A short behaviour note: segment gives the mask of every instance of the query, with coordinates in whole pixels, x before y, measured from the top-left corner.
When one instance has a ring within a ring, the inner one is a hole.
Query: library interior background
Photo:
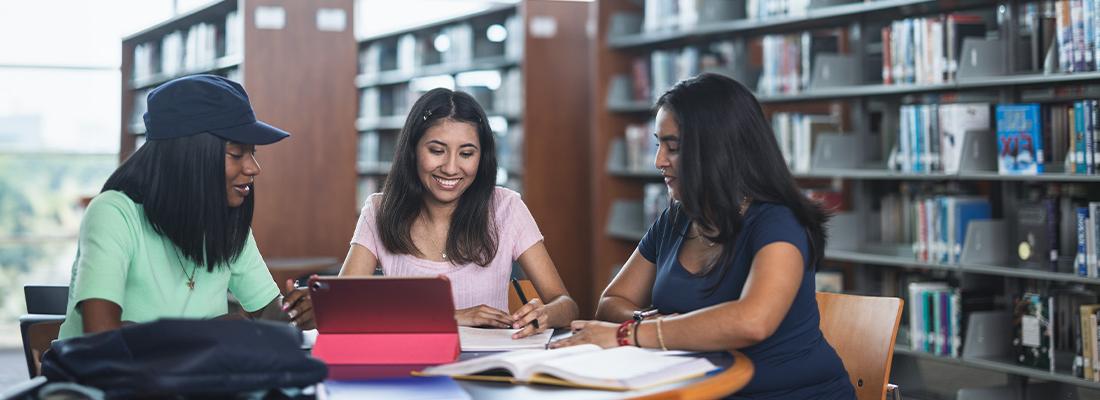
[[[293,133],[292,140],[260,150],[264,171],[253,230],[275,278],[307,272],[336,273],[364,200],[384,183],[407,111],[419,95],[437,86],[469,92],[484,106],[497,141],[497,184],[520,192],[539,225],[564,282],[586,317],[591,317],[599,295],[669,200],[654,163],[654,101],[677,81],[708,71],[730,76],[752,90],[764,109],[788,166],[804,193],[830,210],[829,243],[816,276],[817,290],[905,299],[889,379],[909,399],[1100,399],[1100,0],[929,1],[925,0],[121,0],[94,2],[43,0],[30,2],[0,1],[0,281],[9,288],[0,292],[0,389],[27,380],[18,317],[27,313],[23,285],[68,285],[83,209],[119,163],[145,142],[142,117],[148,92],[173,78],[198,73],[219,74],[244,85],[260,118]]]

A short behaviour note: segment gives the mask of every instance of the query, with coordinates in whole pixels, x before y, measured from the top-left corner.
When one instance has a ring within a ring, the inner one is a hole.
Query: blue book
[[[1079,276],[1089,276],[1087,261],[1086,240],[1087,242],[1087,227],[1089,216],[1089,209],[1086,207],[1076,207],[1077,236],[1077,253],[1075,259],[1076,270]]]
[[[954,243],[951,244],[954,251],[953,260],[957,264],[961,257],[961,252],[965,245],[966,233],[970,222],[976,220],[987,220],[992,218],[992,215],[990,203],[985,198],[957,198],[954,203],[954,215],[955,221]]]
[[[1028,104],[1013,104],[997,105],[996,110],[996,121],[998,145],[998,173],[1008,175],[1035,175],[1043,172],[1043,155],[1040,113],[1040,105],[1033,103]]]
[[[1074,172],[1078,174],[1087,174],[1086,155],[1085,130],[1085,109],[1083,101],[1074,102],[1073,127],[1073,133],[1075,140],[1073,152],[1074,152]]]

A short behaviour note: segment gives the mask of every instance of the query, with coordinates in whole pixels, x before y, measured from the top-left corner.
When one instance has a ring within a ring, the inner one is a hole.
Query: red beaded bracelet
[[[617,342],[619,346],[627,346],[631,345],[630,341],[631,325],[635,324],[637,321],[630,319],[620,324],[616,332],[616,336]]]

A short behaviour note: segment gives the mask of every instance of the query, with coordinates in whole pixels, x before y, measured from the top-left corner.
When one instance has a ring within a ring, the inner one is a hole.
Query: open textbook
[[[586,344],[577,346],[551,350],[521,350],[426,368],[416,375],[444,375],[459,379],[498,381],[516,383],[535,383],[620,391],[637,389],[664,384],[697,377],[717,369],[715,365],[703,358],[669,355],[660,352],[627,346],[617,347],[605,350],[596,345]]]
[[[538,334],[518,339],[512,339],[512,335],[521,329],[490,329],[459,326],[459,334],[462,352],[491,351],[503,351],[533,349],[545,349],[551,338],[554,331],[549,329]]]

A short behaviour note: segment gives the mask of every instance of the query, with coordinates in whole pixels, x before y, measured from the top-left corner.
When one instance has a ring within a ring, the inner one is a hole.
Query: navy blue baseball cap
[[[147,132],[147,140],[157,140],[184,137],[204,132],[208,132],[229,141],[245,144],[261,145],[273,143],[289,136],[287,132],[257,120],[245,91],[240,84],[216,75],[193,75],[176,79],[163,84],[150,92],[147,98],[148,110],[143,116]]]

